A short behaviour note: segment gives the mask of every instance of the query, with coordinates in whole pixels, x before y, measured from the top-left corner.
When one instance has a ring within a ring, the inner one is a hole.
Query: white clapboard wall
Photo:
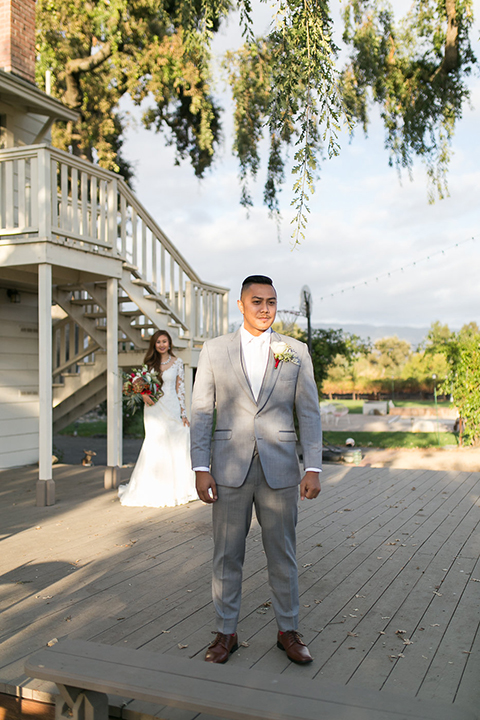
[[[39,415],[38,396],[38,324],[37,295],[21,291],[19,303],[12,303],[5,288],[0,288],[0,468],[14,467],[38,462],[39,445],[38,440],[38,419]]]

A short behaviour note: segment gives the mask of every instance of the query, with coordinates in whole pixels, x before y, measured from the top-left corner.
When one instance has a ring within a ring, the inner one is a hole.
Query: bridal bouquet
[[[124,373],[123,395],[127,398],[127,406],[134,413],[139,406],[143,404],[142,395],[148,395],[156,402],[163,394],[157,371],[149,370],[147,366],[143,365],[140,369],[134,369],[129,373]]]

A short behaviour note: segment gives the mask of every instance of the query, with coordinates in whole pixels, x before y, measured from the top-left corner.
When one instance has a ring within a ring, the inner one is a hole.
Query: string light
[[[437,255],[445,255],[446,251],[459,247],[468,242],[474,242],[478,239],[475,237],[471,237],[431,254],[423,258],[415,260],[410,263],[396,269],[377,275],[376,276],[361,282],[361,285],[367,286],[369,282],[373,282],[374,279],[377,283],[381,278],[391,277],[392,274],[399,272],[404,272],[405,268],[416,267],[417,263],[430,260]],[[354,290],[358,287],[358,283],[355,285],[330,293],[328,297],[334,297],[340,294],[344,294],[345,292]],[[320,301],[324,301],[325,297],[320,297]]]

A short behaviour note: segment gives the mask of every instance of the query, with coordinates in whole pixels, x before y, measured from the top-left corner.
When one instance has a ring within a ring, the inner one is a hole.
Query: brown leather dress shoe
[[[230,634],[225,634],[217,632],[215,639],[209,646],[206,652],[205,661],[213,663],[218,663],[223,664],[227,662],[231,653],[235,652],[238,648],[238,638],[236,633],[232,635]]]
[[[298,632],[294,630],[290,630],[283,633],[278,632],[277,641],[277,647],[282,650],[286,651],[288,658],[292,661],[298,664],[306,664],[312,662],[313,659],[306,645],[301,640],[302,635]]]

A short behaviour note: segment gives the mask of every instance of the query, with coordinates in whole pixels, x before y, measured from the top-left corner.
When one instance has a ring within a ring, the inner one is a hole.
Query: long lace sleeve
[[[184,366],[182,361],[178,358],[177,364],[176,387],[176,391],[180,406],[180,413],[182,420],[187,418],[186,410],[185,393],[185,383]]]

